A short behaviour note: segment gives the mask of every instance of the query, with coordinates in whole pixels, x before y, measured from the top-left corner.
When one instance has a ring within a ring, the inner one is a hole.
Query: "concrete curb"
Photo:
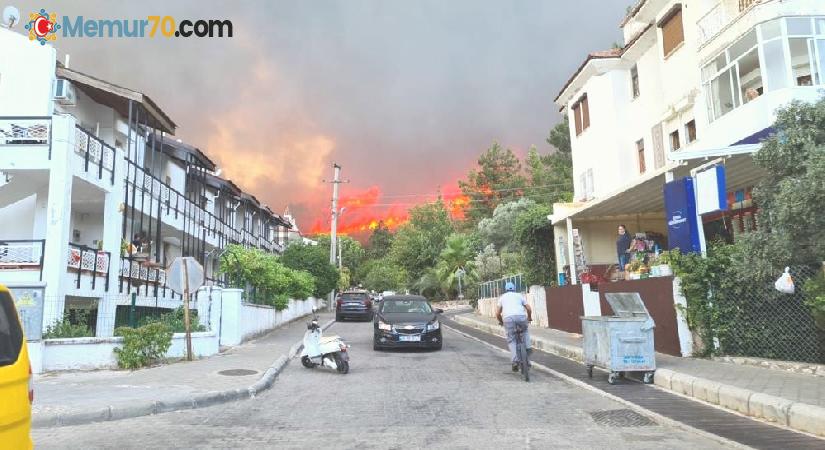
[[[126,419],[175,411],[201,408],[229,402],[255,398],[259,394],[271,387],[277,377],[290,361],[302,348],[302,340],[291,347],[287,355],[282,355],[269,366],[258,380],[247,388],[241,388],[171,397],[164,400],[137,402],[126,405],[107,406],[102,408],[64,413],[51,413],[32,415],[32,428],[41,428],[80,425],[98,422]],[[323,325],[321,329],[325,330],[335,322],[334,318]]]
[[[705,379],[667,369],[661,368],[655,371],[654,384],[660,387],[687,397],[714,405],[748,416],[788,427],[792,429],[825,437],[825,408],[798,402]],[[531,340],[535,348],[580,362],[582,361],[582,349],[531,336]],[[455,322],[498,336],[504,336],[504,329],[469,317],[456,315],[451,317]]]

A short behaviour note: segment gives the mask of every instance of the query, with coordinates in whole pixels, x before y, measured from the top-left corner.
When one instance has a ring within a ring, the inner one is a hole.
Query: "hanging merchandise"
[[[789,272],[789,267],[786,267],[784,273],[776,280],[775,284],[775,288],[780,292],[788,294],[794,294],[795,288],[793,280]]]

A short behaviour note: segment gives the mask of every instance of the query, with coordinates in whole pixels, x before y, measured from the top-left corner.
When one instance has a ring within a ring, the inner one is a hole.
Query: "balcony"
[[[7,169],[37,169],[46,167],[51,158],[52,128],[52,117],[17,117],[5,116],[0,118],[0,167]]]
[[[134,198],[134,205],[129,205],[151,217],[157,217],[159,211],[164,221],[179,229],[183,229],[183,219],[194,223],[195,227],[186,226],[187,232],[197,237],[203,236],[199,227],[205,228],[207,239],[212,238],[224,237],[227,242],[241,242],[243,233],[202,207],[168,184],[160,180],[143,168],[139,167],[133,161],[127,161],[126,178],[128,193],[128,203]],[[141,197],[148,197],[142,202]],[[217,241],[209,244],[217,245]],[[134,191],[135,197],[131,197]]]
[[[723,30],[727,26],[749,11],[753,7],[758,4],[769,2],[773,0],[722,0],[713,7],[701,18],[697,22],[697,31],[698,39],[697,46],[701,48],[709,41]]]
[[[99,180],[103,179],[105,171],[111,184],[114,184],[115,176],[114,171],[116,150],[79,126],[75,127],[75,153],[83,159],[83,170],[87,173],[95,173]]]
[[[80,290],[84,279],[92,290],[96,290],[99,286],[103,286],[104,291],[108,291],[109,271],[109,263],[111,259],[111,253],[98,250],[87,246],[70,243],[67,255],[67,268],[75,279],[75,288]]]
[[[33,275],[37,274],[37,281],[42,281],[44,252],[45,248],[45,240],[2,240],[0,243],[0,280],[5,281],[33,281]]]

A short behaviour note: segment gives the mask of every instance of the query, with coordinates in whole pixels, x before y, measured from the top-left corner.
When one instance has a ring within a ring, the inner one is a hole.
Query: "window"
[[[572,107],[572,112],[574,117],[574,121],[576,133],[577,136],[589,127],[590,122],[589,117],[589,108],[587,96],[585,93]]]
[[[583,172],[579,176],[579,200],[584,201],[588,200],[593,198],[594,188],[594,182],[593,169],[591,168]]]
[[[764,92],[764,84],[762,74],[762,67],[759,56],[756,30],[751,30],[715,58],[702,69],[702,78],[707,98],[708,117],[713,121],[742,105],[758,98]]]
[[[8,292],[2,291],[0,294],[0,367],[13,365],[17,362],[23,346],[23,333],[19,323],[15,305],[11,297]]]
[[[670,143],[671,151],[675,151],[680,149],[681,145],[680,144],[679,130],[674,130],[669,136],[670,139]]]
[[[689,144],[696,140],[696,127],[695,120],[691,120],[685,125],[686,143]]]
[[[677,4],[670,10],[658,24],[662,31],[663,53],[665,59],[680,46],[684,40],[684,33],[682,19],[682,9],[681,4]]]
[[[792,62],[792,74],[795,85],[800,86],[812,86],[816,77],[815,58],[810,57],[816,54],[812,44],[814,40],[807,38],[789,38],[790,59]]]
[[[640,174],[646,172],[645,160],[645,156],[644,141],[643,139],[636,142],[637,154],[639,169]]]
[[[767,42],[763,46],[763,53],[765,62],[767,81],[766,79],[767,89],[770,91],[782,88],[787,87],[787,74],[786,59],[784,51],[784,42],[781,38]]]
[[[638,73],[637,65],[635,65],[631,68],[630,75],[631,73],[632,94],[634,99],[638,97],[640,94],[639,78]]]

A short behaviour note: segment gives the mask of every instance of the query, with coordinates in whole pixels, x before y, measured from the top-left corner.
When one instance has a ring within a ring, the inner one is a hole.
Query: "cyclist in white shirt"
[[[528,323],[532,321],[532,311],[524,296],[516,291],[515,285],[511,282],[507,282],[505,286],[505,293],[499,298],[496,316],[500,325],[505,327],[507,342],[512,355],[512,371],[517,372],[519,368],[518,365],[519,357],[517,353],[516,340],[516,329],[517,325],[521,324],[525,330],[522,334],[525,348],[530,352],[531,351],[530,344],[529,332],[527,331]]]

